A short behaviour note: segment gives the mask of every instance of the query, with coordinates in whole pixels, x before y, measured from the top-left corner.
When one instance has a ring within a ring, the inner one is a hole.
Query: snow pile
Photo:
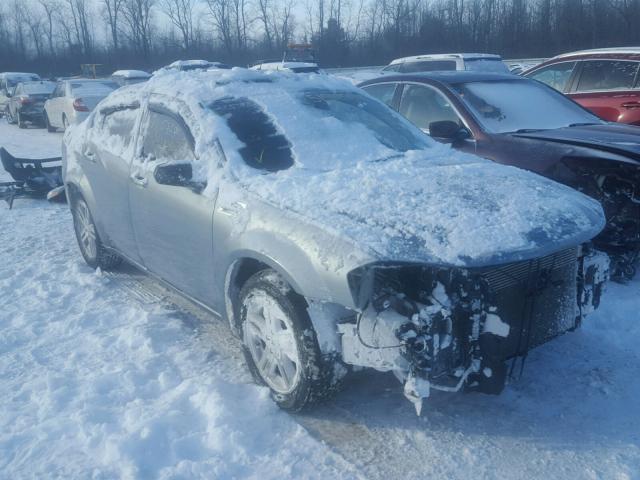
[[[141,70],[118,70],[112,73],[112,77],[121,77],[126,79],[141,78],[148,78],[152,76],[149,73]]]
[[[67,206],[24,200],[15,203],[13,211],[0,204],[0,242],[3,260],[0,267],[0,332],[0,476],[8,478],[240,478],[280,479],[287,478],[355,478],[348,465],[313,438],[270,400],[267,389],[251,385],[239,356],[231,359],[215,350],[194,320],[156,301],[142,302],[120,288],[117,279],[86,268],[75,244]]]
[[[569,188],[525,171],[461,153],[432,141],[403,118],[385,108],[370,117],[356,115],[346,107],[335,115],[326,107],[318,108],[302,99],[309,92],[345,92],[361,96],[363,106],[372,100],[348,82],[321,75],[266,73],[240,69],[224,71],[191,73],[181,72],[159,74],[146,84],[129,87],[116,92],[100,105],[109,106],[135,101],[153,92],[170,108],[182,114],[192,128],[199,160],[194,166],[196,178],[210,181],[206,194],[215,192],[221,174],[214,141],[218,137],[228,159],[226,180],[238,179],[245,189],[282,209],[296,212],[307,220],[354,240],[377,257],[471,266],[491,262],[503,262],[526,259],[580,243],[593,237],[604,227],[604,216],[597,202]],[[208,107],[215,99],[249,97],[261,107],[291,143],[295,164],[289,169],[268,175],[245,164],[238,151],[244,146],[221,118]],[[72,139],[78,151],[81,132]],[[408,147],[421,150],[404,152]]]

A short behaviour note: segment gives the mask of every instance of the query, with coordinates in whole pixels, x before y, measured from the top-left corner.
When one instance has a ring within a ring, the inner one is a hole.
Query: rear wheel
[[[22,129],[28,128],[26,122],[20,112],[19,110],[17,113],[17,119],[18,127]]]
[[[68,122],[66,115],[63,114],[62,119],[63,131],[66,131],[69,125]]]
[[[282,277],[272,270],[263,270],[252,276],[246,283],[240,293],[237,311],[242,329],[243,348],[248,366],[256,382],[268,386],[273,399],[282,408],[296,412],[336,391],[338,381],[334,375],[335,362],[322,356],[312,324],[308,314],[306,300],[291,289]]]
[[[56,131],[56,128],[51,125],[48,116],[45,110],[44,117],[44,121],[48,132],[52,133]]]
[[[9,107],[8,106],[6,112],[7,118],[7,122],[10,124],[15,124],[15,120]]]
[[[88,206],[83,198],[78,198],[73,202],[72,213],[75,233],[81,253],[87,264],[93,268],[100,268],[104,270],[112,269],[121,263],[121,258],[105,249],[100,239]]]

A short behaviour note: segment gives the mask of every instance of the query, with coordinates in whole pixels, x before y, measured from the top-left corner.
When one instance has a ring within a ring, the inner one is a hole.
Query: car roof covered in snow
[[[222,174],[264,201],[351,240],[359,247],[366,247],[372,258],[467,266],[475,266],[527,259],[579,244],[594,237],[604,226],[603,211],[597,202],[565,186],[523,170],[498,164],[436,143],[401,116],[346,81],[323,75],[256,71],[236,68],[232,70],[189,72],[166,72],[154,76],[149,82],[121,88],[102,101],[95,111],[101,112],[125,104],[142,103],[145,98],[183,116],[195,140],[194,178],[208,183],[203,195],[213,194]],[[231,106],[238,99],[245,99],[269,126],[275,136],[282,135],[293,158],[293,164],[269,174],[248,164],[241,153],[247,146],[228,122],[234,110],[215,111],[216,102]],[[386,141],[385,135],[404,135],[408,150]],[[225,162],[221,163],[217,143],[223,147]],[[87,128],[89,122],[83,122],[77,129]]]
[[[464,59],[471,60],[483,59],[494,60],[502,60],[501,55],[480,53],[452,53],[450,54],[428,54],[403,57],[392,60],[389,65],[428,60]]]
[[[113,72],[111,76],[113,77],[132,78],[147,78],[152,77],[150,73],[140,70],[118,70]]]

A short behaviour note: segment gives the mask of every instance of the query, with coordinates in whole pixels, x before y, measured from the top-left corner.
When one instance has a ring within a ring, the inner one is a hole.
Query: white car
[[[179,60],[170,64],[162,69],[160,70],[175,70],[184,71],[201,70],[224,69],[230,69],[231,66],[220,62],[216,62],[205,60]]]
[[[16,72],[2,72],[0,75],[0,114],[5,113],[16,86],[19,82],[36,81],[40,80],[40,76],[34,73]]]
[[[268,62],[257,63],[249,68],[253,70],[274,71],[282,71],[296,73],[323,73],[323,72],[316,63],[308,62],[298,62],[276,61]]]
[[[123,86],[144,82],[151,78],[151,74],[145,71],[139,70],[119,70],[112,73],[111,78],[114,82],[118,83],[118,85]]]
[[[83,121],[98,103],[113,91],[120,86],[113,81],[106,79],[67,79],[59,81],[50,98],[45,102],[44,111],[44,120],[48,131],[53,132],[60,128],[66,130],[67,126],[77,124]]]
[[[499,55],[490,54],[468,53],[459,53],[457,54],[436,54],[422,55],[399,58],[392,61],[389,65],[382,69],[382,73],[410,73],[440,71],[459,71],[463,70],[499,73],[509,73],[509,69],[504,63]]]

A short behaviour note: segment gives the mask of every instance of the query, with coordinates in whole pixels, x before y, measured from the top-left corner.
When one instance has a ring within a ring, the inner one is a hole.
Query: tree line
[[[473,52],[498,53],[508,58],[549,56],[574,49],[640,44],[640,0],[3,0],[0,4],[0,71],[31,71],[51,75],[77,74],[82,63],[101,63],[105,72],[121,68],[154,69],[177,59],[202,58],[242,65],[264,58],[280,58],[289,42],[313,43],[321,66],[381,65],[396,57],[422,53]]]

